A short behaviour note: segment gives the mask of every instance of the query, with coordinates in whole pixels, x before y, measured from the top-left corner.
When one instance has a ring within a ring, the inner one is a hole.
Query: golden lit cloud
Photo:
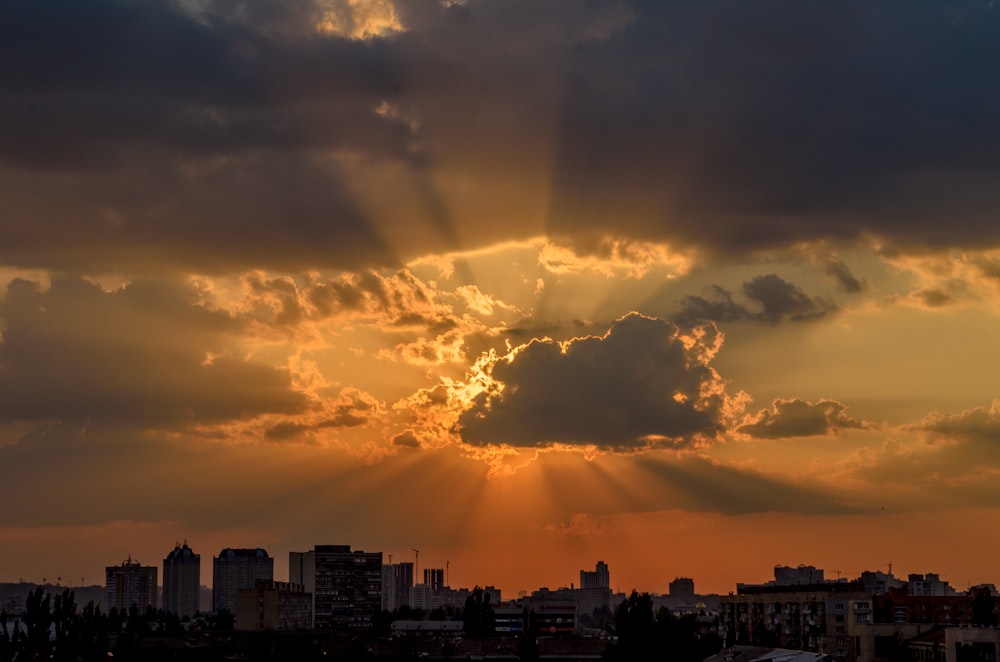
[[[316,4],[321,15],[315,26],[317,31],[323,34],[362,40],[389,36],[405,29],[396,13],[393,0],[321,0]]]

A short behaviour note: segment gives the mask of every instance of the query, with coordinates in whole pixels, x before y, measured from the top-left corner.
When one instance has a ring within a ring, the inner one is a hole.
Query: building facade
[[[312,595],[304,590],[303,586],[299,584],[259,580],[254,589],[240,589],[237,593],[237,604],[235,629],[243,631],[289,631],[310,629],[312,625]]]
[[[737,595],[721,596],[719,631],[726,648],[738,644],[745,645],[775,647],[826,654],[841,662],[853,662],[856,658],[855,638],[863,627],[872,623],[872,602],[860,581],[807,585],[786,585],[738,586]]]
[[[148,607],[157,608],[157,598],[158,570],[155,566],[144,566],[130,557],[119,566],[106,566],[105,601],[106,612],[110,612],[113,608],[119,612],[130,610],[133,606],[143,613]]]
[[[237,607],[237,592],[242,589],[254,589],[258,580],[273,581],[273,560],[263,548],[241,549],[224,548],[213,560],[213,611],[226,610],[235,615]]]
[[[199,611],[201,555],[193,553],[185,540],[183,547],[179,544],[163,559],[163,607],[164,611],[175,614],[182,619],[192,617]]]
[[[376,552],[352,551],[348,545],[317,545],[315,549],[315,606],[314,621],[316,629],[332,629],[357,631],[370,629],[381,608],[382,553]]]

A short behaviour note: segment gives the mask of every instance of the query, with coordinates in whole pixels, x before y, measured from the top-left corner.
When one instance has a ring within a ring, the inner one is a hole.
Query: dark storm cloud
[[[813,436],[827,436],[836,435],[840,429],[869,429],[877,427],[869,422],[847,416],[845,412],[847,407],[839,402],[831,400],[821,400],[814,402],[797,399],[777,399],[772,404],[772,408],[762,410],[736,430],[755,438],[772,439]]]
[[[698,439],[713,438],[723,429],[728,400],[720,377],[708,364],[714,349],[714,332],[706,330],[707,336],[685,342],[671,323],[634,314],[619,319],[603,337],[591,336],[572,340],[563,347],[551,341],[532,340],[509,362],[501,360],[492,367],[492,378],[504,385],[501,392],[480,395],[470,409],[462,414],[459,425],[463,440],[474,445],[507,444],[518,446],[545,446],[557,443],[592,445],[610,449],[633,450],[661,445],[688,446]]]
[[[191,291],[171,284],[135,283],[110,293],[91,283],[73,278],[59,278],[46,291],[29,282],[13,280],[0,303],[0,420],[110,420],[143,428],[160,425],[164,429],[181,429],[192,423],[214,423],[267,412],[292,414],[305,405],[303,397],[291,390],[289,375],[272,367],[247,361],[231,344],[239,329],[230,317],[196,306]]]
[[[774,274],[766,274],[743,283],[743,294],[751,303],[750,307],[735,301],[731,292],[717,285],[712,286],[708,296],[688,295],[681,302],[681,310],[673,318],[679,323],[689,325],[702,321],[729,322],[749,321],[776,324],[780,322],[800,322],[817,320],[836,310],[835,306],[830,302],[810,296],[797,286]]]
[[[539,232],[518,196],[500,196],[496,190],[528,190],[539,180],[551,182],[548,230],[580,247],[599,247],[596,236],[615,233],[726,252],[778,247],[819,238],[848,241],[870,236],[921,248],[997,244],[1000,228],[990,214],[1000,200],[995,183],[1000,164],[1000,13],[985,1],[714,1],[476,0],[447,7],[435,0],[399,1],[395,10],[407,30],[382,39],[355,40],[314,32],[323,10],[315,1],[200,2],[197,12],[165,0],[96,0],[88,2],[13,0],[0,4],[0,190],[4,203],[0,260],[10,265],[103,271],[173,266],[209,271],[262,267],[362,266]],[[405,212],[373,219],[350,178],[364,168]],[[453,215],[453,196],[491,196],[502,224]],[[393,241],[418,218],[428,225],[398,248]],[[840,269],[830,272],[848,292],[858,285]],[[389,170],[397,179],[382,186],[377,177]]]
[[[251,3],[256,10],[193,17],[165,1],[99,0],[93,3],[16,1],[0,6],[0,78],[6,81],[0,94],[0,194],[5,198],[3,263],[98,271],[143,269],[175,265],[207,271],[273,266],[386,264],[396,260],[346,187],[343,171],[324,152],[353,149],[374,159],[411,159],[407,133],[376,115],[375,104],[398,85],[378,42],[367,44],[344,39],[317,39],[304,32],[317,11],[313,3]]]
[[[987,2],[905,2],[853,0],[835,3],[766,0],[762,2],[680,0],[629,3],[637,18],[609,40],[591,42],[574,52],[573,73],[567,80],[556,169],[552,228],[574,236],[587,229],[600,234],[610,211],[618,231],[730,251],[774,247],[818,237],[852,241],[870,231],[899,243],[931,248],[941,245],[975,246],[1000,240],[1000,226],[989,220],[1000,195],[993,183],[1000,168],[1000,71],[991,64],[1000,57],[1000,12]]]

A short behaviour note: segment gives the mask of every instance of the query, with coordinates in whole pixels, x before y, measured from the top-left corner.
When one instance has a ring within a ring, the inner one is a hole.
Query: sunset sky
[[[203,582],[222,547],[264,547],[275,557],[276,578],[287,577],[287,553],[335,543],[376,552],[449,570],[450,585],[496,584],[506,592],[568,585],[600,558],[609,564],[613,589],[663,592],[676,576],[692,576],[700,593],[768,579],[775,564],[812,564],[849,577],[866,570],[939,573],[958,588],[1000,580],[1000,70],[1000,5],[969,0],[8,0],[0,8],[0,580],[103,584],[105,568],[130,556],[153,566],[185,538],[204,561]]]

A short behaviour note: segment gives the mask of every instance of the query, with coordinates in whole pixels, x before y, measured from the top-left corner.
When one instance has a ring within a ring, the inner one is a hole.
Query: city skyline
[[[508,602],[535,591],[606,588],[616,595],[627,595],[634,591],[656,595],[673,595],[672,587],[676,584],[683,594],[692,591],[694,595],[730,595],[741,586],[788,585],[859,582],[867,575],[881,577],[881,582],[891,579],[902,584],[933,580],[961,593],[976,587],[1000,584],[1000,580],[980,579],[960,586],[947,574],[928,568],[912,569],[889,563],[882,567],[871,567],[849,572],[837,568],[831,571],[805,562],[792,565],[777,563],[749,577],[740,577],[733,585],[716,590],[707,588],[695,577],[677,574],[655,586],[631,586],[627,588],[614,583],[614,568],[600,559],[588,566],[576,569],[564,568],[564,578],[552,582],[516,588],[490,581],[483,570],[471,572],[477,579],[463,584],[453,584],[444,579],[441,587],[455,590],[494,587],[501,592],[503,601]],[[344,551],[351,556],[351,546],[346,544],[330,545],[319,544],[308,550],[291,551],[284,555],[272,556],[264,548],[222,549],[219,556],[210,553],[204,561],[197,561],[199,570],[203,564],[207,572],[202,576],[208,579],[218,572],[220,558],[236,556],[250,556],[267,561],[268,575],[263,577],[268,581],[286,582],[292,585],[311,585],[315,583],[315,549]],[[107,566],[107,571],[130,567],[162,571],[166,578],[168,562],[182,547],[177,546],[159,565],[149,565],[130,555],[121,565]],[[17,582],[67,588],[105,586],[86,582],[83,576],[78,585],[59,576],[56,581],[19,576]],[[388,553],[353,549],[355,555],[382,555],[382,568],[413,568],[413,561],[388,561]],[[384,573],[382,590],[398,591],[424,584],[414,575],[406,586],[397,586],[395,581],[386,589]],[[422,574],[439,573],[444,577],[450,561],[440,568],[431,563],[421,568]],[[212,583],[200,583],[199,588],[213,591],[212,602],[218,600]],[[185,540],[183,549],[196,560],[200,558]],[[242,583],[251,588],[255,579],[245,579]],[[166,600],[165,586],[161,580],[159,587]],[[0,577],[0,583],[14,583],[9,579]],[[293,571],[292,562],[298,565]],[[303,564],[311,569],[304,571]]]
[[[452,585],[493,582],[507,592],[564,582],[602,558],[617,589],[664,586],[676,576],[695,577],[700,590],[719,592],[765,577],[775,564],[807,563],[848,573],[888,567],[939,572],[957,586],[996,581],[1000,509],[1000,186],[1000,9],[987,0],[928,1],[552,0],[9,0],[0,4],[0,509],[0,579],[94,577],[130,556],[152,564],[185,538],[206,556],[225,548],[265,548],[284,577],[288,553],[330,542],[448,567]]]

